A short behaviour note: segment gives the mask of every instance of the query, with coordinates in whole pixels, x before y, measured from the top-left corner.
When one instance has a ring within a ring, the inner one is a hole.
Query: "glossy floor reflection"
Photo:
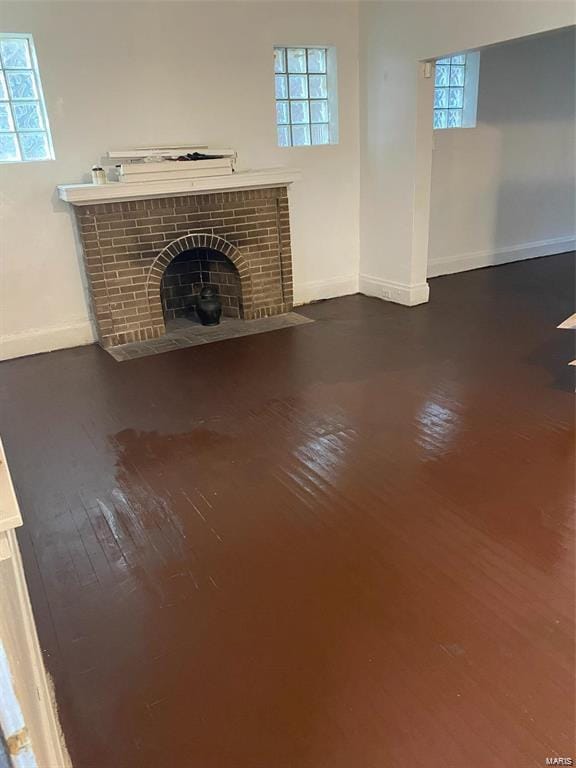
[[[574,479],[572,336],[554,327],[573,311],[574,255],[564,255],[433,280],[430,304],[411,309],[355,295],[304,308],[314,324],[118,363],[96,345],[3,363],[1,429],[26,524],[19,536],[45,659],[52,674],[66,738],[76,768],[386,768],[406,763],[416,768],[542,766],[547,756],[570,755],[573,747]]]

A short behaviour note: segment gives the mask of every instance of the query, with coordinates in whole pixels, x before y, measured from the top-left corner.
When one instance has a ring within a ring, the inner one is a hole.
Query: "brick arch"
[[[231,261],[237,269],[240,281],[245,317],[250,317],[252,313],[253,295],[252,281],[247,260],[238,247],[221,237],[210,233],[192,233],[180,237],[174,240],[162,249],[149,268],[146,280],[146,288],[151,315],[157,324],[164,323],[160,294],[162,277],[166,269],[172,260],[184,252],[198,248],[215,250],[221,253]]]

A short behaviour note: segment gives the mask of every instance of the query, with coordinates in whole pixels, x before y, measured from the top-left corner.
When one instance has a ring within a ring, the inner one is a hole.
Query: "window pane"
[[[308,79],[306,75],[289,75],[289,93],[291,99],[303,99],[308,98]]]
[[[278,125],[284,125],[289,123],[289,116],[288,101],[276,101],[276,121]]]
[[[449,79],[450,67],[446,65],[440,65],[436,64],[435,81],[435,85],[439,87],[445,87],[449,85]]]
[[[287,126],[278,126],[277,129],[278,142],[278,146],[283,147],[290,146],[290,128]]]
[[[436,88],[434,94],[434,108],[448,108],[448,88]]]
[[[16,127],[18,131],[29,131],[40,130],[44,127],[40,108],[38,102],[28,102],[24,103],[18,103],[13,105],[14,119],[16,123]]]
[[[46,134],[44,133],[20,133],[19,138],[23,159],[28,160],[36,160],[49,158],[50,154]]]
[[[281,46],[274,49],[275,69],[276,118],[278,146],[296,146],[321,145],[330,143],[330,112],[328,98],[327,69],[327,51],[323,48],[290,48]]]
[[[465,67],[461,66],[450,66],[450,86],[459,86],[463,87],[465,78],[464,74],[465,72]]]
[[[276,99],[287,99],[288,97],[287,77],[284,75],[275,75],[275,81]]]
[[[5,134],[0,134],[0,161],[18,160],[19,158],[18,148],[15,133],[7,133]]]
[[[322,124],[318,125],[311,125],[312,137],[312,145],[320,145],[329,144],[329,126],[326,124]]]
[[[328,101],[312,101],[310,104],[311,123],[325,123],[329,121]]]
[[[292,101],[291,104],[291,122],[295,124],[309,123],[308,101]]]
[[[326,75],[310,75],[309,78],[310,98],[320,98],[324,99],[327,98],[327,82]]]
[[[0,104],[0,131],[4,132],[9,131],[13,131],[14,129],[11,112],[8,104],[4,103],[5,104]]]
[[[28,99],[37,99],[36,86],[34,76],[31,71],[26,72],[8,71],[6,74],[10,96],[13,100]]]
[[[293,146],[303,146],[310,145],[310,127],[307,125],[292,126],[292,130]]]
[[[32,39],[28,36],[10,35],[0,35],[0,162],[31,160],[43,160],[52,158],[52,150],[46,115]]]
[[[302,48],[288,48],[288,72],[293,73],[306,73],[306,49]]]
[[[461,127],[462,123],[462,110],[458,109],[448,110],[448,127],[451,128]]]
[[[274,64],[276,73],[282,73],[286,72],[285,49],[281,48],[275,48],[274,51]]]
[[[463,106],[463,98],[464,88],[451,88],[449,95],[449,101],[448,106],[451,108],[457,108],[461,109]]]
[[[478,54],[470,53],[454,54],[453,56],[436,60],[436,84],[434,96],[434,109],[433,128],[459,128],[469,123],[464,123],[464,106],[472,95],[473,85],[475,90],[477,73],[475,69],[468,68],[468,63]],[[470,88],[470,94],[466,91]],[[440,88],[437,83],[441,83]]]
[[[439,129],[447,127],[447,110],[434,110],[434,123],[433,125],[434,129]]]
[[[28,43],[26,39],[22,38],[10,38],[6,39],[0,39],[0,53],[3,67],[7,69],[11,68],[20,69],[32,68]]]
[[[308,71],[311,73],[326,73],[326,53],[324,49],[308,49]]]

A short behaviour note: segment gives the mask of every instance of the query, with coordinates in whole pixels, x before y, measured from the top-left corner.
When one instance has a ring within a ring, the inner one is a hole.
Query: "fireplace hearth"
[[[219,325],[208,326],[180,317],[167,322],[165,335],[148,341],[131,343],[106,348],[107,352],[116,360],[120,362],[148,356],[161,354],[195,346],[198,346],[272,332],[309,324],[314,320],[296,312],[290,312],[279,315],[249,321],[223,316]]]

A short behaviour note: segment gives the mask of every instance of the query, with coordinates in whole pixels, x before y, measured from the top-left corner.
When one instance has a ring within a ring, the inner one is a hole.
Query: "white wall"
[[[419,60],[432,59],[454,51],[470,49],[575,23],[573,3],[551,0],[520,2],[432,2],[407,0],[403,2],[360,3],[360,143],[361,147],[360,250],[360,289],[382,297],[386,291],[391,299],[410,304],[426,300],[426,277],[428,257],[428,218],[432,147],[431,111],[432,107],[432,80],[424,80]]]
[[[567,29],[487,48],[481,54],[477,127],[473,129],[435,131],[432,170],[429,254],[429,277],[527,257],[571,250],[575,244],[575,30]]]
[[[303,169],[303,180],[292,187],[291,200],[295,296],[300,301],[356,291],[359,257],[358,35],[356,3],[132,2],[4,2],[0,7],[1,30],[34,34],[57,160],[53,162],[3,165],[0,169],[2,193],[0,311],[0,339],[5,357],[85,343],[94,339],[84,287],[80,251],[75,241],[70,208],[55,197],[56,184],[77,182],[108,148],[173,141],[232,145],[239,151],[239,168],[286,165]],[[323,147],[279,149],[276,145],[272,52],[273,44],[325,44],[337,47],[340,106],[340,144]]]

